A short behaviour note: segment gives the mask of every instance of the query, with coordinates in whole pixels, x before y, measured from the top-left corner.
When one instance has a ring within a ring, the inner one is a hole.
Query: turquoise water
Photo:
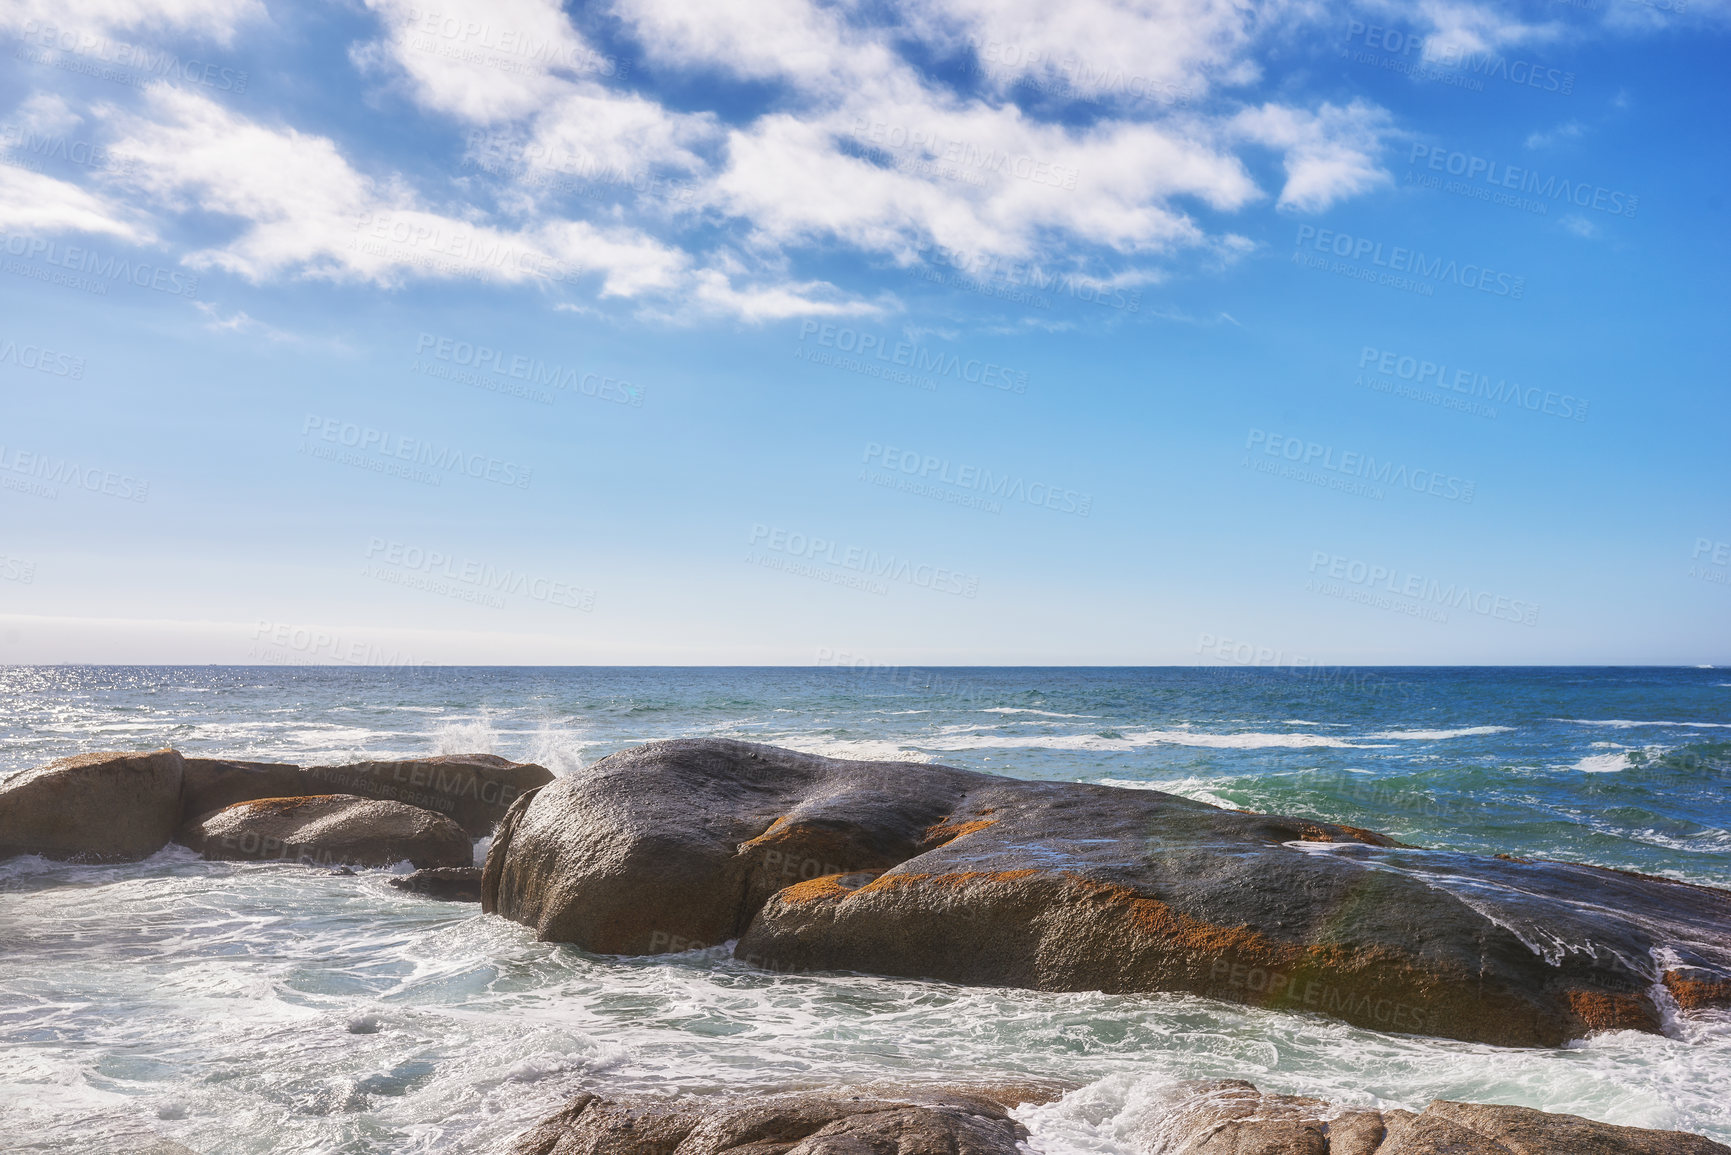
[[[290,866],[205,863],[172,848],[141,864],[92,868],[20,858],[0,865],[0,1150],[136,1151],[157,1135],[203,1152],[493,1152],[580,1087],[615,1093],[1039,1078],[1078,1087],[1054,1106],[1025,1111],[1038,1152],[1154,1153],[1151,1104],[1170,1079],[1223,1075],[1356,1103],[1418,1107],[1433,1096],[1514,1102],[1643,1126],[1683,1127],[1731,1142],[1731,1019],[1716,1015],[1676,1023],[1670,1037],[1610,1033],[1558,1052],[1513,1051],[1359,1030],[1312,1016],[1270,1013],[1187,996],[1054,995],[840,975],[767,975],[733,962],[721,951],[620,961],[534,941],[525,928],[391,890],[382,871],[337,878]],[[0,768],[11,769],[90,749],[154,749],[307,762],[483,750],[573,773],[607,753],[650,738],[735,736],[839,756],[920,759],[997,773],[1159,788],[1214,802],[1370,826],[1423,845],[1578,860],[1731,887],[1731,671],[1680,669],[1078,670],[142,668],[0,670]]]

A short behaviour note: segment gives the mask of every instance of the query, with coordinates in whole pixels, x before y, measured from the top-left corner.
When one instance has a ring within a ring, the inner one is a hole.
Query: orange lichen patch
[[[997,819],[981,817],[955,824],[947,817],[925,830],[921,845],[926,849],[932,849],[944,845],[966,835],[996,824]],[[993,812],[989,809],[980,813],[987,814]]]
[[[1302,952],[1296,945],[1278,943],[1246,927],[1226,927],[1202,922],[1172,910],[1163,902],[1118,885],[1098,882],[1072,875],[1068,881],[1089,899],[1107,906],[1122,909],[1130,926],[1141,934],[1179,948],[1218,958],[1254,959],[1263,964],[1289,966],[1296,962]]]
[[[784,902],[794,904],[844,898],[854,892],[854,888],[844,887],[839,880],[847,875],[837,874],[821,877],[791,885],[777,892],[777,897]]]
[[[782,816],[775,819],[763,833],[741,844],[738,850],[743,851],[748,848],[763,845],[776,841],[781,837],[785,837],[787,833],[783,826],[789,821],[788,816]]]
[[[881,892],[907,888],[923,884],[932,887],[950,889],[957,889],[979,882],[1010,882],[1037,875],[1038,871],[1031,869],[998,872],[982,871],[954,872],[934,875],[924,874],[884,874],[861,888],[858,893]]]
[[[236,807],[245,807],[248,811],[276,815],[288,814],[301,807],[312,803],[327,801],[339,796],[335,795],[312,795],[308,796],[282,797],[257,799],[235,804]]]
[[[1656,1012],[1649,1000],[1639,995],[1577,989],[1566,991],[1566,998],[1571,1011],[1593,1030],[1635,1029],[1649,1031],[1655,1029]]]
[[[1681,1009],[1690,1010],[1731,1006],[1731,979],[1692,979],[1676,971],[1666,971],[1662,977],[1662,981]]]
[[[1299,823],[1300,841],[1332,843],[1337,842],[1356,842],[1378,846],[1401,846],[1397,841],[1387,836],[1364,828],[1335,824],[1331,831],[1313,823]]]

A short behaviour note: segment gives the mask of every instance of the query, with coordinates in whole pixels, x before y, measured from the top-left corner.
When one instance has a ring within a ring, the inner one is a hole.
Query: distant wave
[[[981,735],[955,735],[919,741],[919,745],[931,748],[951,750],[1040,748],[1066,750],[1122,750],[1164,745],[1230,749],[1295,748],[1323,747],[1357,749],[1365,747],[1342,738],[1321,735],[1261,732],[1224,734],[1185,730],[1135,730],[1112,736],[1096,734],[1011,736]]]
[[[1016,708],[998,707],[996,708],[987,708],[982,711],[988,713],[1011,714],[1020,713],[1040,715],[1048,717],[1065,718],[1096,719],[1101,716],[1063,713],[1056,713],[1028,708]]]
[[[1604,726],[1619,728],[1627,728],[1647,726],[1659,726],[1697,728],[1731,728],[1731,723],[1685,722],[1659,720],[1655,721],[1644,721],[1616,719],[1595,720],[1560,718],[1554,720],[1572,724]]]
[[[1395,730],[1372,733],[1365,737],[1380,739],[1437,740],[1459,737],[1487,735],[1512,731],[1513,727],[1492,725],[1446,730]]]

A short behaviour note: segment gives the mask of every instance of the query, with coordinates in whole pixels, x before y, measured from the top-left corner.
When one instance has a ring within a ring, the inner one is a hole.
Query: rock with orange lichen
[[[534,927],[541,937],[611,954],[679,951],[737,940],[737,957],[776,970],[843,970],[1050,990],[1175,991],[1337,1017],[1358,1026],[1512,1045],[1556,1045],[1599,1029],[1660,1030],[1656,987],[1684,1006],[1711,1004],[1731,979],[1731,893],[1572,863],[1518,861],[1412,848],[1361,828],[1227,810],[1155,791],[1003,778],[934,765],[840,760],[728,740],[680,740],[628,749],[518,801],[497,831],[483,876],[484,907]]]

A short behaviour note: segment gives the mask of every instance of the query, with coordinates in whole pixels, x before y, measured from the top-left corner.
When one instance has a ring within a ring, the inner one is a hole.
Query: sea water
[[[1069,1090],[1057,1102],[1019,1110],[1036,1153],[1158,1155],[1162,1094],[1176,1080],[1223,1076],[1351,1104],[1419,1109],[1433,1097],[1519,1104],[1631,1125],[1684,1129],[1731,1141],[1731,1015],[1676,1020],[1665,1036],[1616,1031],[1558,1050],[1509,1049],[1363,1030],[1311,1014],[1266,1011],[1187,995],[1056,994],[838,974],[768,974],[732,960],[726,946],[652,958],[615,958],[536,941],[529,928],[391,889],[388,870],[342,876],[288,864],[210,863],[174,846],[137,865],[91,866],[18,858],[0,864],[0,1151],[133,1152],[166,1139],[203,1154],[506,1152],[515,1136],[581,1089],[619,1096],[1032,1082]],[[726,736],[843,757],[911,759],[1021,777],[1165,790],[1213,803],[1372,827],[1419,845],[1587,862],[1731,888],[1731,672],[1702,669],[510,669],[20,667],[0,670],[0,773],[83,751],[157,749],[305,764],[483,751],[573,774],[612,751],[661,737]]]

